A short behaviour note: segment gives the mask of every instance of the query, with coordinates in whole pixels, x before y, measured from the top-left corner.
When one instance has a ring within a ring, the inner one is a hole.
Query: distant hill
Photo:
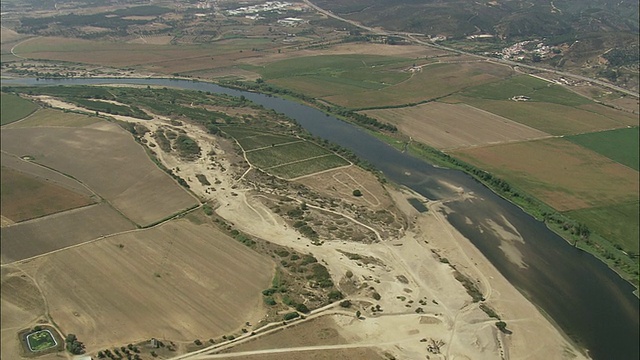
[[[520,0],[471,1],[465,0],[318,0],[314,3],[337,14],[370,26],[381,26],[390,30],[415,32],[433,35],[441,34],[451,37],[462,37],[474,34],[491,34],[502,38],[521,37],[549,37],[586,32],[626,32],[637,33],[639,28],[638,13],[638,3],[634,0]]]
[[[551,66],[595,77],[599,77],[631,89],[638,90],[638,57],[639,8],[637,0],[481,0],[477,1],[461,0],[312,0],[315,4],[340,16],[373,27],[378,26],[391,31],[420,33],[429,36],[447,36],[447,45],[475,52],[485,52],[513,44],[518,41],[535,39],[544,40],[545,44],[562,46],[562,54],[542,63]],[[468,41],[471,35],[493,35],[494,37]]]

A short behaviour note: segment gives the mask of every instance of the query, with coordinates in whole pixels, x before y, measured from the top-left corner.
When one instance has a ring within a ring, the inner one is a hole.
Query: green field
[[[460,94],[469,97],[496,100],[506,100],[515,96],[524,95],[530,97],[530,102],[543,102],[552,103],[570,106],[576,106],[591,103],[590,100],[565,89],[562,86],[550,83],[546,81],[526,75],[521,75],[500,81],[469,88]]]
[[[57,344],[54,338],[49,330],[41,330],[27,335],[26,338],[29,348],[33,352],[37,352],[45,350],[56,346]]]
[[[585,209],[568,212],[566,214],[572,218],[584,223],[591,229],[599,234],[614,244],[619,244],[625,252],[638,254],[639,250],[640,227],[639,223],[640,215],[640,205],[637,199],[628,203],[617,204],[609,206]]]
[[[236,138],[245,151],[250,151],[261,148],[271,146],[293,142],[300,141],[305,141],[294,137],[285,136],[268,134],[264,134],[260,135],[252,135],[241,138]]]
[[[637,126],[637,120],[620,111],[618,116],[612,115],[600,108],[609,109],[602,105],[596,104],[583,105],[576,107],[554,103],[536,102],[517,102],[510,100],[497,100],[463,97],[457,95],[446,99],[446,102],[461,102],[498,115],[553,135],[569,135],[630,126]],[[603,110],[602,113],[595,110]]]
[[[249,161],[254,165],[262,169],[268,169],[272,167],[281,165],[314,157],[331,154],[331,152],[315,144],[306,141],[302,142],[289,144],[271,147],[256,151],[248,152],[246,154]]]
[[[18,123],[9,125],[8,128],[22,128],[46,126],[57,127],[81,127],[103,121],[100,117],[83,115],[75,113],[60,110],[45,108],[39,109],[28,118]]]
[[[36,110],[38,106],[32,102],[24,99],[14,94],[0,93],[0,125],[4,125],[21,119],[27,116]]]
[[[639,137],[639,128],[635,127],[633,128],[626,128],[600,132],[590,133],[566,137],[567,140],[592,150],[617,162],[639,171],[640,154]]]
[[[333,154],[321,157],[302,161],[270,168],[268,171],[273,174],[288,179],[292,179],[298,177],[315,173],[337,167],[349,165],[348,161],[341,157]]]
[[[511,74],[511,69],[498,65],[486,63],[438,63],[424,66],[421,71],[415,73],[406,80],[396,84],[391,84],[380,89],[343,92],[335,95],[323,97],[326,101],[346,107],[359,109],[414,104],[456,93],[468,87],[475,86],[486,83],[497,81]]]

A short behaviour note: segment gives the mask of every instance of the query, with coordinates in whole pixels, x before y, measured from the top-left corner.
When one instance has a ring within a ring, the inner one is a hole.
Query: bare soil
[[[486,145],[550,137],[550,135],[543,132],[476,108],[462,104],[448,104],[435,102],[406,108],[376,110],[364,111],[364,113],[381,121],[397,125],[401,132],[410,136],[415,140],[443,150],[458,149]]]
[[[49,313],[63,331],[73,333],[88,346],[88,352],[156,337],[189,342],[202,337],[215,337],[236,331],[247,321],[257,322],[264,313],[260,291],[268,286],[272,276],[273,264],[269,259],[256,253],[210,226],[195,224],[186,220],[178,220],[152,229],[142,230],[113,237],[38,259],[18,266],[34,278],[46,299]]]

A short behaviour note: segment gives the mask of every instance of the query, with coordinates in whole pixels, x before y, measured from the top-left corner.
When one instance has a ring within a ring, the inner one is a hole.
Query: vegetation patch
[[[267,171],[275,175],[288,179],[293,179],[302,176],[312,174],[342,166],[345,166],[350,164],[346,159],[334,154],[329,154],[329,155],[307,160],[305,160],[291,164],[282,165],[270,168]]]

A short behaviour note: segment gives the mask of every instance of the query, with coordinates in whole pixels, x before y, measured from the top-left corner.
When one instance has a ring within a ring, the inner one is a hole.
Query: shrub
[[[506,334],[510,334],[513,333],[506,328],[507,324],[503,321],[499,321],[495,323],[496,327],[501,331]]]
[[[353,195],[357,197],[359,197],[363,195],[362,192],[358,189],[354,190],[353,191]]]
[[[332,291],[328,294],[329,301],[334,301],[342,299],[344,297],[342,293],[340,291],[336,290]]]
[[[294,319],[299,317],[300,315],[296,312],[291,312],[284,315],[283,318],[285,321]]]
[[[379,293],[375,292],[372,295],[372,296],[375,300],[379,300],[381,299],[381,295]]]
[[[351,304],[350,300],[345,300],[341,302],[340,301],[340,306],[345,308],[349,308],[351,305]]]
[[[309,313],[310,310],[308,308],[305,304],[300,303],[295,305],[295,309],[300,312],[305,313]]]

